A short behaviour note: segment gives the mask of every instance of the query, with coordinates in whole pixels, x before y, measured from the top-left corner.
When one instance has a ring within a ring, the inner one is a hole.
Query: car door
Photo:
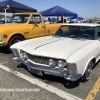
[[[100,26],[97,26],[95,37],[98,39],[96,43],[97,45],[97,50],[98,54],[97,59],[98,61],[100,58]]]
[[[29,37],[33,38],[37,37],[42,36],[42,27],[41,29],[42,25],[41,19],[39,15],[32,15],[31,19],[29,23],[29,27],[30,31],[31,35],[30,33],[31,36]]]

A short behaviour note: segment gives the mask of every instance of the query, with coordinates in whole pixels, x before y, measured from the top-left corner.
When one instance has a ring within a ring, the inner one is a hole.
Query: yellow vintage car
[[[54,23],[50,24],[44,23],[42,16],[40,13],[28,12],[24,13],[18,13],[14,14],[9,22],[10,23],[2,24],[0,26],[0,47],[2,47],[7,46],[10,51],[10,46],[13,44],[18,42],[21,41],[28,39],[35,38],[37,37],[50,35],[54,34],[54,33],[61,25],[61,23]]]

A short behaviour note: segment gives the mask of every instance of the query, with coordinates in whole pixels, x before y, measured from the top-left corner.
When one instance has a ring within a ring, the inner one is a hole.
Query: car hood
[[[33,55],[37,55],[42,56],[51,57],[61,59],[59,58],[64,58],[64,57],[72,54],[76,52],[75,51],[79,50],[83,48],[87,45],[88,45],[93,42],[95,41],[93,40],[87,40],[81,39],[67,38],[61,37],[61,38],[49,36],[49,37],[38,38],[36,39],[32,39],[28,41],[20,43],[19,49],[21,49]],[[16,48],[16,45],[15,46]]]

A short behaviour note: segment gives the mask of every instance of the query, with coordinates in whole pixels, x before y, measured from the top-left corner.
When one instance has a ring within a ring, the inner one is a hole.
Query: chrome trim
[[[12,60],[17,60],[15,61],[21,62],[22,61],[20,57],[13,57]]]
[[[0,42],[0,47],[4,47],[4,43],[2,42]]]
[[[72,81],[76,81],[80,78],[83,76],[80,74],[78,74],[72,77],[68,76],[68,74],[64,73],[63,69],[62,71],[58,70],[60,71],[50,68],[43,68],[42,66],[42,68],[38,66],[35,66],[27,62],[26,63],[19,57],[15,57],[11,59],[19,61],[21,62],[27,66],[29,70],[30,69],[37,70],[45,72],[54,73],[52,74],[57,74],[63,77],[67,80]]]
[[[14,56],[19,57],[20,57],[19,53],[17,49],[11,49]]]
[[[49,65],[42,64],[36,63],[29,59],[27,60],[35,65],[42,66],[50,67],[49,66]]]
[[[68,77],[65,76],[64,78],[67,80],[72,81],[76,81],[82,77],[82,74],[78,74],[72,77],[68,76],[70,77],[66,76]]]

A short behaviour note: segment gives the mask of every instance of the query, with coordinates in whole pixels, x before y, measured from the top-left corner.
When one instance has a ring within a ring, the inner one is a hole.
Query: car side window
[[[27,14],[16,14],[18,15],[13,15],[10,21],[8,22],[15,23],[15,22],[18,23],[26,23],[29,17],[29,15]]]
[[[40,24],[41,23],[41,19],[39,15],[33,15],[30,21],[30,24],[34,24],[35,23]]]
[[[99,37],[100,39],[100,26],[98,26],[97,29],[97,37]]]

